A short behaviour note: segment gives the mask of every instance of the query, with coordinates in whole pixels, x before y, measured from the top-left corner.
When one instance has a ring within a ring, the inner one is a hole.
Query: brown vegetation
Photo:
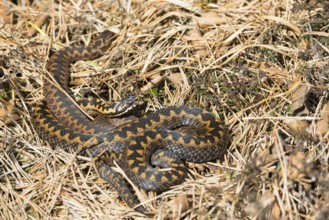
[[[96,175],[91,160],[58,149],[54,150],[37,137],[31,122],[30,112],[36,102],[42,98],[42,80],[49,54],[65,46],[80,44],[88,44],[97,33],[109,29],[118,34],[110,50],[102,57],[93,61],[79,62],[72,66],[72,89],[79,98],[92,94],[111,101],[122,98],[134,92],[146,104],[145,112],[150,112],[168,105],[184,105],[201,107],[224,119],[232,136],[232,142],[224,160],[205,164],[188,164],[192,175],[183,183],[160,195],[140,191],[138,195],[148,209],[154,212],[157,219],[253,219],[329,219],[329,175],[328,171],[329,145],[328,121],[329,55],[329,4],[325,1],[271,0],[259,1],[237,0],[233,1],[137,0],[128,1],[84,0],[78,1],[18,0],[16,4],[6,0],[0,0],[0,215],[0,219],[79,219],[116,219],[127,216],[143,219],[143,215],[135,212],[124,204],[113,189]]]

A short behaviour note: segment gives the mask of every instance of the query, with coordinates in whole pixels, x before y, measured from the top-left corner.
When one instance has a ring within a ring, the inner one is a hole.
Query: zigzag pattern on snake
[[[219,158],[226,152],[229,140],[227,130],[221,120],[198,108],[192,108],[185,106],[170,106],[149,114],[141,118],[132,120],[116,127],[96,123],[87,118],[75,103],[69,89],[70,65],[78,60],[94,59],[101,56],[111,45],[112,32],[106,31],[101,33],[92,45],[67,47],[55,53],[48,62],[47,68],[51,77],[45,77],[43,90],[45,99],[37,104],[32,115],[36,130],[41,138],[48,141],[51,146],[76,151],[95,159],[95,164],[100,176],[112,185],[118,192],[120,196],[129,206],[134,207],[139,211],[145,212],[144,207],[138,206],[139,202],[122,176],[113,169],[114,161],[121,167],[134,184],[146,190],[159,191],[167,190],[171,186],[181,183],[184,179],[187,172],[184,162],[205,162]],[[135,97],[131,96],[112,105],[101,102],[90,100],[82,105],[83,107],[97,109],[111,117],[121,116],[135,107]],[[158,167],[171,169],[160,170]]]

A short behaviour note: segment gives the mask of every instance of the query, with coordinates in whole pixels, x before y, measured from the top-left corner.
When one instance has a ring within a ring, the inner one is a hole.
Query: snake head
[[[114,105],[113,109],[114,109],[116,113],[116,117],[123,116],[128,114],[131,113],[132,109],[133,111],[137,105],[137,96],[133,95],[129,95],[124,99],[120,100],[114,103]]]

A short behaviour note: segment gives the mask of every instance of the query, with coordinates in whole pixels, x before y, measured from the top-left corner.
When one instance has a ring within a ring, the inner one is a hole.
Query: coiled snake
[[[112,168],[115,162],[120,165],[128,177],[138,186],[146,190],[159,191],[167,190],[171,186],[181,183],[187,174],[184,161],[193,162],[204,162],[216,159],[226,152],[229,136],[225,127],[221,120],[198,108],[192,108],[185,106],[173,106],[164,108],[138,119],[131,120],[116,127],[108,126],[90,121],[75,103],[70,94],[69,88],[70,64],[79,60],[94,59],[102,55],[111,43],[112,32],[106,31],[101,33],[92,45],[68,47],[58,51],[48,60],[47,69],[51,76],[45,77],[43,89],[45,99],[37,104],[32,114],[35,128],[41,138],[48,141],[51,146],[60,147],[66,150],[82,151],[79,153],[95,158],[95,162],[99,175],[113,186],[118,192],[120,196],[129,206],[134,207],[141,212],[145,211],[143,207],[138,206],[139,202],[122,176]],[[111,117],[121,116],[132,109],[136,104],[133,95],[125,99],[117,102],[112,105],[108,105],[99,101],[90,100],[81,105],[87,108],[93,106]],[[158,169],[163,167],[172,169]]]

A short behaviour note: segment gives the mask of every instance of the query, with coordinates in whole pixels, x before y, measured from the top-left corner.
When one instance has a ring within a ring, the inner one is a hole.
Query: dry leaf
[[[0,121],[5,124],[8,124],[13,121],[11,120],[17,118],[17,115],[14,115],[14,111],[15,105],[14,106],[14,101],[13,99],[5,103],[3,107],[0,107]]]
[[[322,138],[325,134],[329,132],[329,100],[323,107],[321,111],[321,113],[322,119],[320,120],[316,123],[316,127],[315,134],[320,138]]]
[[[264,146],[263,148],[259,148],[259,149],[255,151],[255,154],[253,154],[253,158],[255,159],[254,163],[256,167],[263,166],[265,164],[269,164],[274,162],[278,160],[278,155],[276,153],[270,152],[270,149]]]
[[[86,78],[74,78],[70,83],[70,85],[77,86],[86,84],[90,82],[90,79]]]
[[[212,11],[208,11],[210,12],[204,13],[201,16],[201,17],[196,18],[196,21],[199,27],[203,28],[211,26],[217,26],[215,25],[225,24],[226,22],[225,17],[221,16],[217,13]]]
[[[184,9],[189,11],[192,12],[199,14],[203,13],[202,12],[202,9],[198,7],[194,7],[197,6],[193,4],[185,1],[175,0],[165,0],[165,1],[175,5],[179,7],[185,8]]]
[[[201,56],[199,57],[203,57],[209,54],[206,48],[207,44],[204,38],[201,33],[198,29],[195,29],[188,31],[186,36],[187,40],[191,41],[191,45],[193,45],[194,53],[196,55]]]
[[[305,175],[305,171],[306,165],[305,163],[306,159],[305,153],[299,151],[289,156],[289,158],[287,166],[287,175],[290,179],[295,180],[299,179]]]
[[[312,171],[313,167],[313,163],[310,163],[310,161],[305,153],[300,151],[297,151],[289,156],[289,159],[287,165],[287,177],[291,180],[298,182],[303,185],[306,189],[310,189],[310,184],[312,181],[308,176],[314,172]]]
[[[191,41],[192,45],[195,45],[196,46],[200,44],[198,42],[203,40],[202,35],[200,31],[201,30],[195,29],[191,30],[189,30],[186,35],[185,37],[189,40]]]
[[[296,134],[298,134],[302,136],[306,136],[308,135],[307,131],[306,131],[309,126],[309,123],[307,121],[303,120],[289,119],[285,119],[284,121],[291,130]]]
[[[38,4],[37,7],[37,11],[39,11],[40,12],[38,16],[33,22],[31,26],[28,31],[27,36],[33,36],[36,32],[38,30],[36,29],[41,27],[49,16],[49,14],[44,12],[47,12],[48,10],[49,5],[44,3],[42,4]]]
[[[276,22],[276,23],[281,24],[290,28],[295,34],[299,36],[300,34],[301,36],[301,31],[298,26],[280,17],[274,16],[263,16],[264,19],[270,20]]]
[[[292,103],[291,110],[292,115],[296,116],[296,115],[300,116],[303,115],[307,115],[309,114],[309,110],[305,107],[302,112],[300,110],[304,105],[307,94],[309,91],[309,87],[308,87],[305,85],[300,85],[292,94],[291,99]],[[296,112],[297,110],[298,112],[298,113]]]
[[[178,72],[180,73],[172,73],[167,76],[167,79],[171,81],[175,86],[176,87],[182,86],[183,88],[187,89],[189,86],[188,80],[186,76],[183,72]]]
[[[264,216],[263,217],[267,215],[268,214],[266,209],[273,205],[275,201],[275,197],[270,191],[266,192],[260,197],[255,201],[250,204],[246,207],[245,207],[244,211],[250,215],[257,217],[259,217],[259,219],[263,219],[260,217]],[[271,209],[272,211],[272,208]]]
[[[278,220],[282,218],[280,218],[281,212],[280,208],[277,202],[275,202],[272,209],[272,216],[271,216],[273,220]]]
[[[147,92],[154,87],[159,83],[165,78],[165,76],[159,73],[155,74],[151,76],[151,80],[144,86],[141,88],[141,92],[143,93]]]
[[[292,92],[291,101],[292,101],[291,112],[293,116],[299,116],[308,115],[309,111],[305,105],[304,105],[307,94],[310,88],[304,85],[300,85],[296,90]],[[309,135],[308,134],[306,130],[309,126],[309,122],[304,120],[290,119],[283,120],[288,126],[291,130],[297,134],[301,134],[303,136]]]
[[[185,74],[181,72],[177,73],[165,74],[162,74],[158,73],[151,76],[151,80],[144,86],[141,88],[141,92],[143,93],[147,92],[158,84],[165,79],[167,79],[171,81],[176,87],[182,87],[185,89],[189,88],[189,85],[188,80]]]
[[[274,78],[277,78],[279,76],[284,76],[289,75],[288,71],[285,67],[284,69],[274,65],[273,63],[266,61],[260,63],[258,69],[262,71],[267,73],[268,75],[273,76],[277,76]]]
[[[221,167],[209,164],[208,167],[210,171],[216,175],[219,175],[225,173],[225,172]]]
[[[205,57],[209,55],[209,52],[206,50],[198,50],[195,52],[195,56],[198,57],[202,57],[200,58]]]
[[[0,6],[0,23],[5,22],[3,23],[10,24],[11,24],[13,19],[13,14],[11,13],[9,5],[7,7],[5,3],[6,2],[0,1],[0,3],[3,3]]]
[[[308,46],[308,44],[306,40],[302,39],[298,45],[298,48],[301,50],[306,50]]]
[[[321,207],[321,211],[320,209],[316,214],[315,212],[314,219],[315,220],[320,220],[329,219],[329,207],[327,202],[327,205],[323,207]]]
[[[178,217],[182,215],[181,214],[188,210],[190,206],[186,195],[182,194],[183,195],[178,195],[177,197],[173,199],[173,208],[174,216]]]

